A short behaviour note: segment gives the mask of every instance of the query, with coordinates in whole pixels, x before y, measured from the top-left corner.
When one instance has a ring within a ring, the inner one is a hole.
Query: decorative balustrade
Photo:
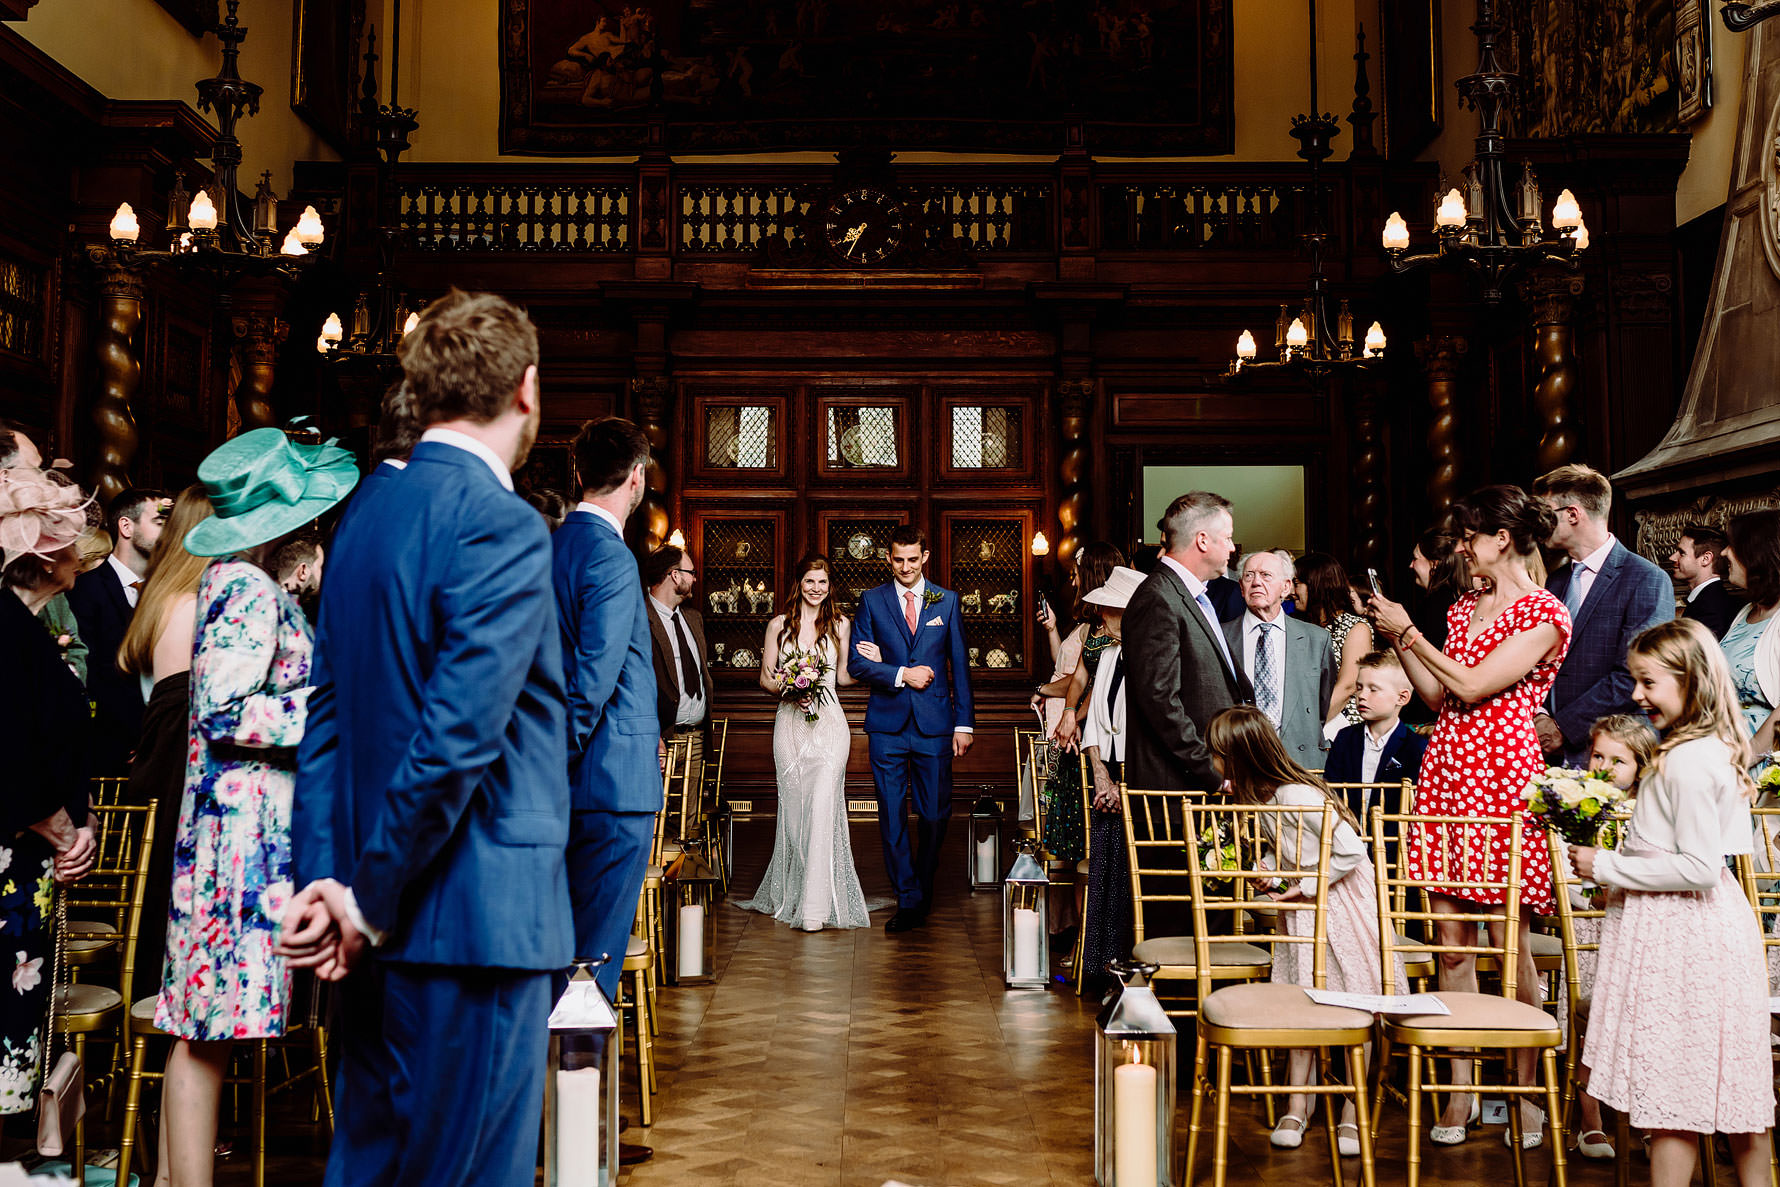
[[[400,185],[398,205],[402,243],[409,249],[431,251],[623,253],[632,251],[631,236],[634,183],[539,182],[535,181],[464,183],[404,182]]]

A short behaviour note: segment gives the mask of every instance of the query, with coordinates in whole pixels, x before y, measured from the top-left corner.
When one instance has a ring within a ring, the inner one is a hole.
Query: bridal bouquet
[[[1618,824],[1611,817],[1628,802],[1627,793],[1615,787],[1606,773],[1553,767],[1533,777],[1523,794],[1526,810],[1572,845],[1616,848],[1618,839]]]
[[[817,708],[830,691],[823,680],[832,668],[817,652],[790,648],[781,654],[779,666],[776,673],[781,683],[780,701],[804,706],[805,721],[812,723],[820,719]]]

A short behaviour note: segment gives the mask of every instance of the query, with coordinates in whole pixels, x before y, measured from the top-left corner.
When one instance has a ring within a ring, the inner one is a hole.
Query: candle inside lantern
[[[1114,1184],[1118,1187],[1153,1187],[1157,1182],[1157,1070],[1141,1061],[1139,1053],[1134,1048],[1132,1061],[1113,1069],[1113,1086],[1115,1126],[1114,1145]]]
[[[1398,211],[1393,211],[1387,220],[1382,235],[1383,247],[1387,250],[1406,250],[1409,245],[1409,230],[1406,222]]]
[[[681,905],[678,910],[678,957],[677,968],[679,977],[702,977],[705,972],[703,965],[704,941],[704,917],[702,905],[695,903]]]
[[[207,191],[201,189],[193,196],[188,213],[189,226],[195,231],[212,231],[217,227],[218,217],[213,201]]]
[[[140,233],[139,222],[130,204],[126,202],[120,204],[109,225],[109,234],[114,241],[136,241]]]
[[[975,842],[975,880],[979,883],[991,883],[997,880],[997,846],[995,837],[987,837]]]
[[[555,1135],[557,1187],[600,1187],[600,1121],[603,1111],[600,1071],[597,1067],[555,1071],[556,1115]]]
[[[1038,979],[1042,974],[1039,964],[1039,923],[1037,910],[1027,908],[1015,908],[1013,912],[1014,936],[1014,972],[1016,980]]]

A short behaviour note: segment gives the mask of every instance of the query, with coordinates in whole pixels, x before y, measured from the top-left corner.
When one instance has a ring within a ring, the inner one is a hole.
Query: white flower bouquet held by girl
[[[1628,794],[1614,785],[1605,771],[1592,772],[1568,768],[1552,767],[1533,777],[1523,794],[1526,810],[1572,845],[1616,848],[1619,828],[1612,816],[1629,805]]]
[[[782,653],[776,674],[780,682],[780,700],[803,708],[806,722],[815,723],[819,718],[818,708],[830,691],[824,680],[832,666],[816,652],[802,650],[792,647]]]

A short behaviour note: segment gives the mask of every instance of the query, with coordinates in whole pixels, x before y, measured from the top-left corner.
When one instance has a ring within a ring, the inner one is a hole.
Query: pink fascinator
[[[37,469],[14,467],[0,470],[0,544],[6,565],[24,554],[48,556],[75,542],[87,528],[86,509],[92,500],[84,497],[77,486],[58,482]]]

